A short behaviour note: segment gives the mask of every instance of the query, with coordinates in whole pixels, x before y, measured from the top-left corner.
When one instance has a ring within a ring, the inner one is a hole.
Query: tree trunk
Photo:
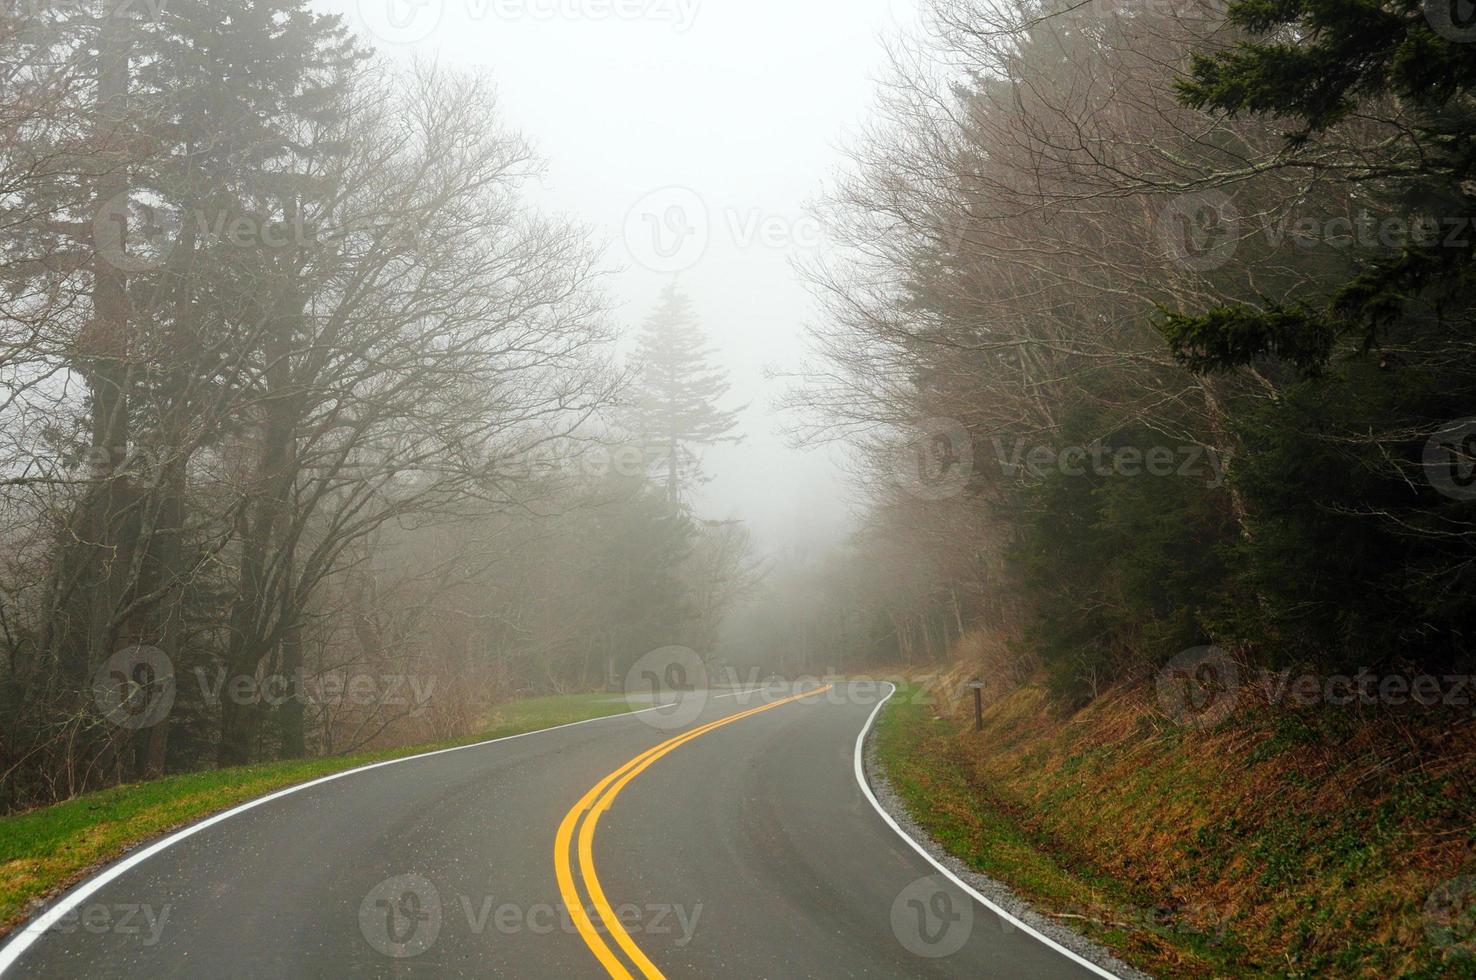
[[[131,557],[124,521],[130,503],[126,475],[122,470],[128,447],[128,330],[127,279],[118,259],[99,247],[92,256],[92,314],[75,342],[75,358],[88,387],[91,447],[89,463],[92,482],[72,516],[57,549],[55,565],[48,586],[41,640],[43,660],[55,665],[61,708],[69,717],[87,711],[93,672],[112,653],[119,630],[114,618],[122,603]],[[119,146],[126,117],[130,75],[131,29],[124,5],[110,5],[101,25],[96,63],[97,85],[92,122],[99,175],[94,183],[94,223],[116,219],[119,246],[126,241],[126,212],[117,208],[117,201],[126,201],[130,185]],[[102,751],[99,772],[117,772],[116,739]]]
[[[226,676],[221,705],[221,726],[218,761],[221,766],[240,765],[250,761],[260,705],[239,703],[230,696],[231,684],[239,677],[255,678],[262,659],[271,652],[272,639],[277,630],[291,625],[279,622],[278,589],[290,590],[283,568],[273,568],[272,548],[279,542],[290,504],[290,493],[294,482],[295,430],[292,406],[288,391],[288,344],[280,336],[266,344],[267,389],[260,461],[248,511],[242,551],[238,599],[226,656]]]

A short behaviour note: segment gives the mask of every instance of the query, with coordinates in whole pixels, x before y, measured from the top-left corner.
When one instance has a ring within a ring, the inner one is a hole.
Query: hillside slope
[[[1001,695],[986,709],[983,732],[973,731],[971,703],[935,703],[917,688],[901,692],[879,721],[876,756],[920,823],[949,849],[1062,920],[1072,922],[1135,964],[1160,976],[1335,976],[1476,977],[1476,876],[1476,740],[1471,718],[1359,713],[1359,708],[1250,707],[1211,732],[1179,729],[1158,710],[1152,683],[1117,688],[1069,716],[1051,704],[1039,683],[1029,682]],[[935,689],[957,690],[954,678]]]

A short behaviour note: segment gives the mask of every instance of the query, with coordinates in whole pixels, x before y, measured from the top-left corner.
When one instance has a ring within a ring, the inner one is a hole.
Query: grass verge
[[[877,759],[919,824],[965,863],[1007,884],[1041,912],[1065,921],[1151,974],[1164,977],[1476,977],[1476,882],[1432,918],[1431,896],[1472,870],[1471,752],[1418,746],[1410,758],[1411,731],[1388,734],[1389,719],[1366,719],[1319,731],[1318,720],[1283,713],[1250,718],[1217,732],[1183,732],[1157,723],[1142,691],[1117,691],[1067,719],[1056,714],[1040,687],[1026,685],[988,708],[982,734],[904,688],[877,720]]]
[[[66,802],[0,818],[0,936],[6,935],[27,918],[32,904],[76,883],[99,865],[110,862],[141,843],[238,804],[291,785],[371,763],[622,713],[629,710],[624,700],[604,694],[576,694],[524,699],[499,706],[488,721],[487,730],[477,736],[448,742],[379,750],[348,756],[286,761],[179,775],[142,783],[123,785],[79,796]]]

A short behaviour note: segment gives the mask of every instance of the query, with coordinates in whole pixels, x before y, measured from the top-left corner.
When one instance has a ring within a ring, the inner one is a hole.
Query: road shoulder
[[[878,752],[878,725],[873,723],[866,733],[862,753],[865,774],[877,802],[908,836],[942,866],[1010,915],[1079,956],[1124,980],[1152,980],[1149,975],[1125,963],[1104,946],[1063,924],[1061,920],[1042,913],[1014,892],[1009,886],[971,867],[932,836],[914,818],[904,798],[896,790],[881,763]],[[883,705],[877,721],[894,705]]]

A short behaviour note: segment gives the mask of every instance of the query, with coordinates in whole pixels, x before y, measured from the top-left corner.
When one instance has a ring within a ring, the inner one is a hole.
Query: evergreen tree
[[[640,385],[627,425],[661,458],[668,501],[676,505],[696,483],[703,482],[698,454],[700,447],[742,441],[732,434],[743,406],[725,410],[718,406],[730,387],[723,370],[712,363],[713,349],[707,344],[690,299],[673,282],[664,289],[659,304],[644,323],[637,354],[641,366]]]
[[[1273,663],[1315,662],[1330,670],[1404,661],[1464,670],[1473,655],[1473,551],[1476,547],[1476,502],[1438,490],[1429,453],[1443,427],[1472,415],[1476,391],[1468,357],[1476,332],[1476,239],[1467,232],[1476,220],[1476,120],[1470,107],[1476,69],[1471,30],[1454,5],[1402,0],[1387,3],[1238,0],[1227,10],[1232,24],[1252,38],[1214,53],[1197,55],[1178,93],[1187,105],[1228,116],[1261,115],[1292,123],[1283,160],[1361,196],[1383,229],[1405,231],[1359,253],[1348,273],[1330,278],[1330,302],[1308,302],[1294,295],[1163,316],[1161,327],[1178,359],[1198,373],[1231,372],[1246,366],[1285,380],[1273,401],[1247,407],[1230,420],[1245,450],[1231,476],[1256,525],[1233,549],[1234,582],[1224,630],[1250,640]],[[1337,155],[1351,144],[1367,163],[1351,165]],[[1458,467],[1462,460],[1453,449],[1438,465]]]
[[[1193,371],[1227,371],[1270,355],[1284,360],[1309,376],[1319,374],[1345,339],[1368,351],[1469,330],[1472,316],[1469,301],[1476,237],[1463,233],[1476,218],[1471,188],[1476,177],[1476,124],[1469,101],[1476,78],[1476,54],[1469,26],[1453,23],[1454,6],[1410,0],[1389,3],[1238,0],[1227,9],[1231,23],[1253,37],[1225,50],[1194,56],[1191,76],[1179,85],[1181,99],[1189,106],[1230,116],[1256,114],[1290,121],[1288,161],[1314,171],[1340,172],[1316,157],[1331,132],[1366,110],[1375,118],[1381,105],[1396,104],[1402,108],[1404,134],[1367,149],[1373,165],[1341,167],[1341,172],[1387,202],[1388,214],[1408,223],[1407,241],[1369,261],[1336,289],[1330,304],[1273,303],[1221,306],[1200,314],[1166,313],[1160,326],[1176,355]]]

